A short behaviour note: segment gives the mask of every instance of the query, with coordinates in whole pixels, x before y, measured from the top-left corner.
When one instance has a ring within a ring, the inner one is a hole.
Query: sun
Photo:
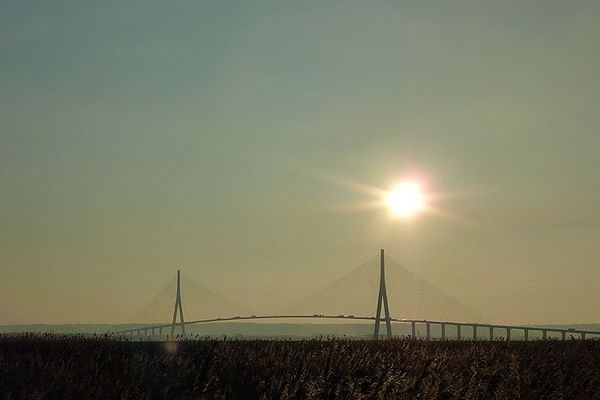
[[[425,208],[425,198],[420,186],[414,182],[406,182],[398,186],[386,194],[385,201],[386,203],[393,213],[402,217],[409,217],[414,215]]]

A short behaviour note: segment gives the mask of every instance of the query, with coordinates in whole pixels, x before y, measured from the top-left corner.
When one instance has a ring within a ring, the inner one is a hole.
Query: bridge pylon
[[[181,333],[184,338],[186,334],[185,329],[185,325],[182,305],[181,294],[180,274],[180,270],[177,270],[177,285],[176,298],[173,316],[171,327],[171,337],[174,337],[176,325],[179,325],[181,329]],[[177,314],[179,313],[180,322],[177,324]]]
[[[374,340],[379,340],[379,331],[381,319],[381,315],[382,301],[384,308],[384,319],[386,324],[387,336],[389,340],[392,336],[391,322],[390,318],[388,300],[386,288],[385,277],[385,262],[384,249],[381,249],[380,254],[380,284],[377,305],[376,316],[374,330]]]

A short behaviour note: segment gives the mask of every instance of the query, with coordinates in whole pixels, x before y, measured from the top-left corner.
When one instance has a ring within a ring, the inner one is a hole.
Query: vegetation
[[[0,336],[0,398],[5,399],[171,399],[231,398],[235,399],[336,398],[461,399],[520,398],[529,399],[600,398],[600,341],[475,342],[430,342],[415,340],[396,340],[376,342],[337,339],[300,341],[234,340],[210,340],[171,342],[129,342],[106,337],[78,337],[43,335]]]

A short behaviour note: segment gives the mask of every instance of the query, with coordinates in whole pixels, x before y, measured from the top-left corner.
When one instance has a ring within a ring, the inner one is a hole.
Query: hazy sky
[[[377,255],[379,247],[423,277],[475,307],[496,322],[600,322],[600,173],[600,1],[587,1],[187,1],[0,1],[0,322],[103,322],[128,320],[182,268],[187,276],[259,311],[303,296]],[[341,207],[370,197],[321,177],[327,173],[385,188],[408,175],[425,176],[428,191],[454,193],[434,204],[455,218],[422,215],[410,222],[393,220],[386,210],[350,212]]]

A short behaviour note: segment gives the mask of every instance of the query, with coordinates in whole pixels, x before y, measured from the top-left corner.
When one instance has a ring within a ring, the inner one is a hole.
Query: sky
[[[173,278],[178,267],[193,280],[256,310],[268,310],[316,290],[376,256],[380,248],[409,269],[499,323],[568,323],[599,322],[600,242],[600,3],[596,1],[253,1],[32,1],[0,0],[0,323],[126,322]],[[431,200],[440,214],[425,213],[407,221],[391,217],[388,209],[354,210],[347,206],[373,199],[343,180],[386,189],[408,177],[417,177],[429,193],[448,193]]]

